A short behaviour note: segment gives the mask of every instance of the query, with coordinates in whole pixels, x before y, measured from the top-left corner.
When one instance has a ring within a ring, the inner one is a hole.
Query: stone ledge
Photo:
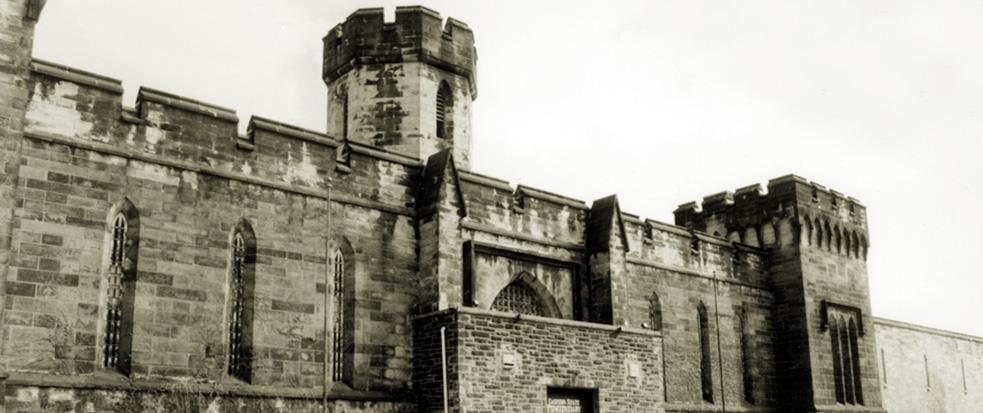
[[[269,397],[295,399],[312,399],[319,400],[325,397],[322,389],[301,389],[294,387],[264,386],[239,383],[192,383],[144,378],[131,378],[114,374],[96,374],[80,376],[65,376],[37,373],[21,373],[13,372],[6,383],[8,387],[46,387],[74,389],[118,391],[128,390],[165,392],[174,391],[176,386],[181,386],[180,390],[221,396]],[[412,396],[405,394],[394,394],[381,392],[359,391],[336,385],[328,391],[327,398],[331,400],[376,401],[407,402],[412,401]]]
[[[270,181],[212,167],[195,165],[163,158],[163,157],[145,154],[95,142],[90,142],[32,131],[25,131],[25,138],[69,146],[77,148],[120,157],[198,173],[211,175],[237,181],[266,187],[292,193],[323,199],[329,199],[327,190],[297,187],[287,184]]]
[[[77,83],[88,86],[112,93],[121,95],[124,91],[120,80],[105,76],[58,64],[39,59],[34,58],[31,63],[30,67],[33,72],[38,73],[59,79]]]
[[[188,98],[146,87],[141,87],[138,92],[137,99],[137,106],[140,107],[142,102],[151,102],[191,112],[200,114],[235,123],[239,120],[234,110],[193,99]]]
[[[254,141],[253,131],[257,130],[262,130],[295,138],[300,140],[314,143],[334,148],[339,146],[338,142],[326,134],[283,123],[263,117],[252,116],[249,123],[247,135]]]
[[[577,199],[545,191],[522,185],[518,185],[516,189],[517,194],[521,192],[524,196],[538,199],[582,210],[588,210],[590,209],[585,202]]]
[[[369,156],[374,158],[408,166],[422,168],[423,162],[411,156],[396,152],[390,151],[361,142],[351,141],[346,141],[352,153]]]
[[[514,190],[510,184],[503,180],[485,175],[484,175],[471,171],[461,169],[458,171],[461,180],[467,182],[509,192],[510,193],[514,192]]]
[[[873,317],[873,322],[875,326],[879,325],[896,328],[910,330],[927,334],[935,335],[983,344],[983,337],[974,336],[966,334],[928,327],[899,321],[886,319],[877,317]]]
[[[532,235],[519,233],[507,230],[499,229],[469,220],[462,220],[460,224],[461,228],[473,231],[480,232],[495,236],[499,236],[509,238],[516,240],[535,243],[545,246],[584,252],[585,247],[580,244],[543,238]]]
[[[625,263],[669,271],[678,274],[703,278],[709,280],[717,281],[761,290],[770,291],[769,287],[762,285],[758,285],[731,278],[714,277],[699,270],[665,264],[643,259],[631,257],[627,257]]]
[[[472,315],[511,320],[547,324],[559,326],[604,331],[619,334],[629,334],[656,337],[662,337],[662,333],[657,331],[628,327],[565,319],[552,318],[488,310],[472,307],[460,307],[456,306],[446,309],[414,316],[412,320],[418,320],[453,313],[468,315]]]

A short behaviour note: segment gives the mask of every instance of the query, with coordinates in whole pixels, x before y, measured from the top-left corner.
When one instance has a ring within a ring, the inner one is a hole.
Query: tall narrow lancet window
[[[354,336],[355,320],[354,316],[355,306],[354,264],[352,260],[354,252],[346,241],[342,247],[335,250],[332,259],[332,283],[330,292],[332,297],[332,341],[331,345],[332,377],[333,381],[351,386],[354,373],[354,365],[353,361],[355,350]]]
[[[712,403],[714,401],[712,377],[709,322],[707,310],[704,304],[700,303],[698,307],[699,340],[700,356],[701,387],[703,400]]]
[[[838,403],[845,403],[846,401],[844,382],[842,360],[843,360],[840,345],[840,326],[835,318],[831,318],[828,322],[829,324],[828,331],[830,336],[833,367],[835,398]]]
[[[332,352],[333,360],[333,381],[337,382],[341,382],[343,378],[344,340],[344,335],[345,313],[341,304],[344,302],[345,279],[344,275],[345,259],[341,251],[336,251],[333,262],[334,266],[333,271],[333,299],[334,305],[333,346]]]
[[[342,120],[341,118],[342,137],[346,139],[348,138],[349,134],[348,130],[349,126],[349,97],[347,92],[344,92],[341,97],[342,102]]]
[[[453,99],[449,85],[445,82],[441,82],[436,97],[436,132],[438,138],[448,138],[452,136]]]
[[[846,400],[848,404],[856,404],[854,381],[853,378],[853,360],[854,356],[850,342],[848,324],[844,318],[840,318],[839,321],[840,330],[839,334],[840,340],[840,349],[842,361]]]
[[[103,367],[126,374],[130,372],[130,357],[132,346],[132,339],[137,250],[139,238],[139,219],[135,206],[128,200],[124,199],[111,215],[108,230],[107,266],[104,279],[105,293],[103,328]]]
[[[228,364],[227,373],[231,376],[247,382],[251,381],[252,351],[252,332],[255,279],[255,236],[248,222],[244,220],[235,228],[232,236],[229,280],[228,323]]]
[[[742,379],[744,395],[744,400],[750,404],[754,404],[754,398],[753,389],[754,383],[752,352],[750,348],[751,342],[751,336],[748,324],[748,315],[745,307],[741,307],[738,312],[738,324],[740,343],[740,350],[742,366]]]
[[[864,405],[864,403],[862,388],[862,380],[860,359],[859,355],[858,330],[856,320],[851,318],[849,322],[849,338],[851,351],[852,375],[855,404]]]
[[[123,213],[117,213],[113,220],[112,233],[112,238],[109,267],[106,280],[107,287],[106,308],[104,355],[104,367],[116,369],[119,365],[120,357],[120,342],[122,322],[123,274],[124,257],[126,252],[127,230],[127,220]]]
[[[663,317],[660,299],[657,294],[653,293],[649,300],[649,328],[656,331],[662,331]]]

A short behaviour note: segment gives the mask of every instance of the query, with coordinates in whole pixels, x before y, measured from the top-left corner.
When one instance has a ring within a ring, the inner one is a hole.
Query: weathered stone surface
[[[329,411],[379,412],[442,411],[445,382],[452,412],[545,411],[550,388],[595,391],[600,412],[779,412],[975,411],[980,404],[980,339],[882,321],[871,316],[866,271],[868,240],[865,209],[858,201],[792,175],[771,181],[767,190],[752,186],[712,195],[676,210],[676,226],[624,213],[613,195],[591,203],[469,172],[471,103],[476,93],[473,36],[465,24],[420,7],[400,8],[391,24],[375,9],[358,11],[325,37],[325,79],[329,93],[327,134],[254,117],[240,137],[235,110],[143,87],[135,109],[123,107],[119,80],[30,58],[34,1],[0,2],[0,255],[2,362],[12,372],[4,398],[8,411],[320,411],[325,386]],[[831,313],[854,316],[860,331],[857,349],[862,402],[837,402],[829,319]],[[234,232],[249,227],[249,247],[244,259],[248,382],[229,374]],[[109,281],[120,274],[127,375],[104,368]],[[109,269],[115,213],[125,208],[133,239],[117,270]],[[503,290],[513,284],[524,286],[511,299],[553,316],[547,319],[490,310]],[[452,104],[444,101],[450,136],[438,137],[436,95],[443,82],[451,91]],[[913,358],[928,360],[928,375]]]

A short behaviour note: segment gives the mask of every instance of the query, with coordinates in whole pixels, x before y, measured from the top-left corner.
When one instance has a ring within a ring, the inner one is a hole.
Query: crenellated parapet
[[[331,30],[323,39],[324,45],[323,77],[326,82],[332,82],[357,66],[367,64],[410,62],[423,62],[469,79],[471,95],[476,96],[476,81],[475,77],[477,57],[472,30],[463,22],[450,18],[444,23],[440,13],[421,6],[396,7],[394,22],[386,22],[383,8],[359,9]]]
[[[748,186],[732,191],[721,192],[704,197],[701,203],[692,202],[680,205],[674,213],[676,224],[705,232],[756,247],[766,247],[797,242],[851,257],[865,258],[868,246],[866,208],[857,200],[795,175],[789,175],[768,181],[767,189],[758,184]]]

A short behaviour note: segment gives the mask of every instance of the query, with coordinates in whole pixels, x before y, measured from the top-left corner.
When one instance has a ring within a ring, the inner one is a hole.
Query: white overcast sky
[[[871,245],[869,267],[874,315],[983,336],[983,152],[983,2],[976,0],[840,0],[710,1],[706,0],[612,1],[488,1],[432,0],[424,5],[468,23],[475,32],[479,54],[479,97],[474,106],[473,170],[590,201],[617,192],[625,211],[670,223],[676,205],[713,193],[795,173],[860,199],[868,208]],[[144,85],[234,108],[243,120],[254,114],[324,131],[325,89],[320,77],[321,37],[357,8],[384,6],[391,17],[396,3],[390,1],[148,0],[54,0],[47,3],[36,33],[35,56],[122,79],[126,88],[125,103],[132,106],[138,86]]]

